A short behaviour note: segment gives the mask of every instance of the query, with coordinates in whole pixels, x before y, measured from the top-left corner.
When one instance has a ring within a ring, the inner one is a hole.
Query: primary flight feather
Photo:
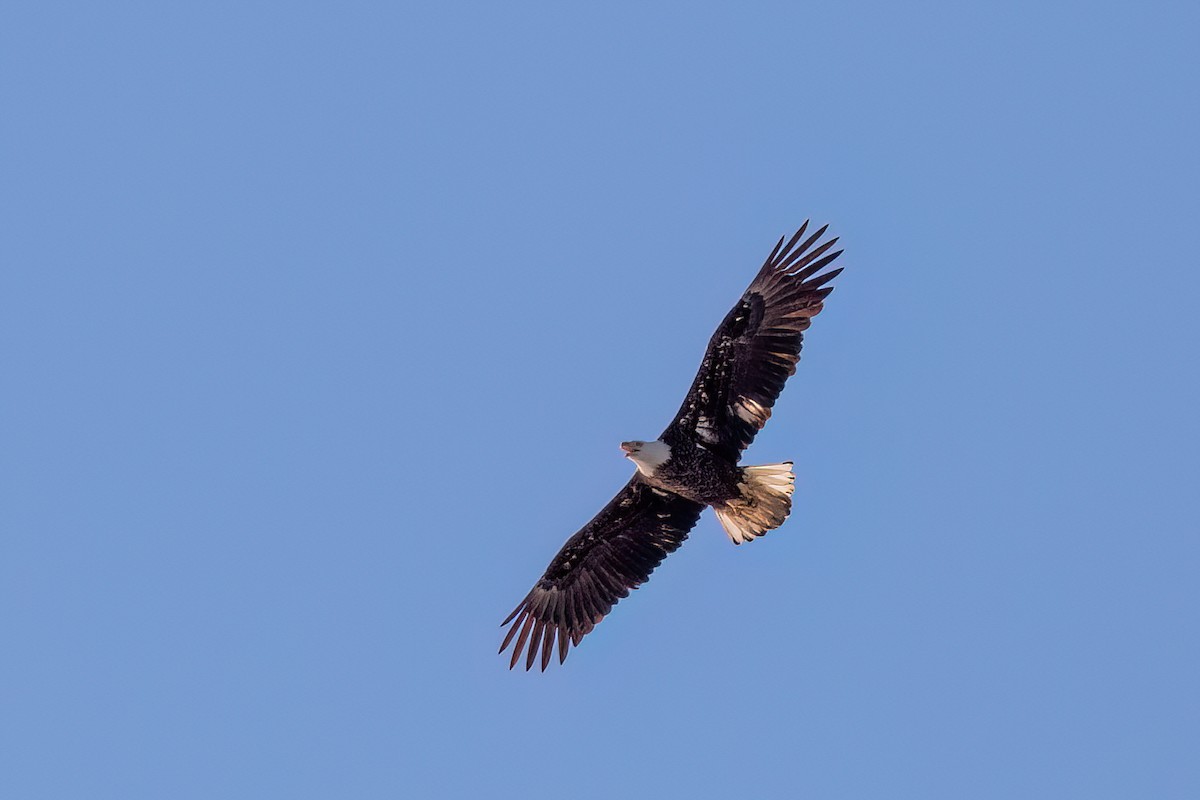
[[[713,334],[695,379],[676,416],[656,441],[625,441],[620,446],[638,469],[628,483],[598,515],[565,543],[536,585],[501,625],[511,625],[500,648],[501,653],[515,641],[509,669],[524,656],[527,671],[539,658],[543,672],[557,649],[560,663],[621,599],[648,579],[653,570],[684,541],[705,507],[711,506],[733,543],[741,545],[781,525],[790,511],[794,480],[791,463],[738,467],[741,454],[766,422],[787,378],[795,373],[805,331],[833,288],[825,285],[841,272],[841,268],[823,272],[843,251],[829,252],[837,238],[819,244],[827,225],[805,238],[808,221],[789,239],[781,238],[746,291]]]

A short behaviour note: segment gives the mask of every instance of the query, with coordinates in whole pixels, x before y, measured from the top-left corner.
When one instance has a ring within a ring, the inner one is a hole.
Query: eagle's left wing
[[[541,670],[546,670],[556,645],[560,662],[564,662],[570,645],[578,645],[583,636],[590,632],[621,598],[644,582],[665,557],[679,547],[697,521],[705,506],[650,486],[637,475],[589,523],[567,541],[538,582],[502,625],[512,624],[499,650],[503,652],[516,637],[510,668],[516,665],[526,650],[526,670],[532,667],[541,649]]]
[[[838,240],[832,239],[813,247],[826,231],[826,225],[802,241],[808,221],[785,243],[782,237],[749,287],[713,334],[698,372],[680,410],[661,438],[670,444],[682,434],[698,438],[706,447],[736,462],[766,422],[787,379],[795,372],[805,331],[823,306],[823,300],[833,289],[824,285],[840,273],[841,268],[818,274],[841,254],[841,250],[825,254]]]

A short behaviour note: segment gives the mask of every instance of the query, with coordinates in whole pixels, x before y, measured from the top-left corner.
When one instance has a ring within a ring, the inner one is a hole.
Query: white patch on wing
[[[718,437],[715,429],[712,420],[702,414],[697,418],[696,427],[696,432],[698,437],[703,441],[711,444],[718,442]]]
[[[770,416],[770,410],[753,399],[741,397],[734,408],[735,413],[743,420],[747,422],[761,427]]]

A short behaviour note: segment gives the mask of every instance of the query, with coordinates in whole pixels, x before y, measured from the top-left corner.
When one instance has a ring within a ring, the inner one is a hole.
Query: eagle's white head
[[[664,442],[658,440],[650,442],[638,441],[621,442],[621,449],[626,453],[626,457],[635,463],[639,472],[648,477],[652,477],[656,469],[670,459],[671,455],[670,447]]]

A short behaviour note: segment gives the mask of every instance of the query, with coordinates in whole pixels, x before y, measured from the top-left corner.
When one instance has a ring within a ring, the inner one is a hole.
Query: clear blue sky
[[[0,796],[7,798],[653,797],[736,798],[1200,798],[1200,572],[1197,267],[1200,16],[1189,4],[753,4],[736,11],[692,4],[194,4],[37,2],[9,6],[0,33],[0,403]],[[846,273],[808,336],[804,359],[748,460],[797,460],[796,512],[780,532],[736,550],[707,513],[688,542],[567,659],[544,674],[507,671],[498,626],[562,544],[630,475],[617,443],[656,436],[678,406],[709,335],[779,236],[810,216],[844,238]]]

